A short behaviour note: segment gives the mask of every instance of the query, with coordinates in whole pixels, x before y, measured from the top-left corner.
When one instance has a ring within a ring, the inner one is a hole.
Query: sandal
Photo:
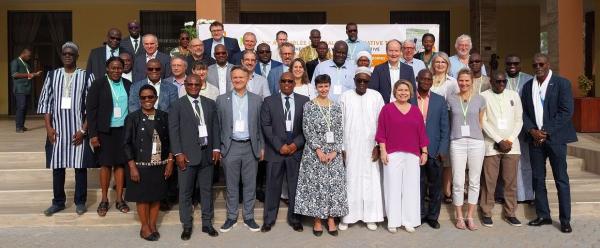
[[[99,206],[98,204],[97,212],[100,217],[104,217],[108,211],[109,207],[109,202],[107,201],[105,202],[100,202]]]
[[[453,196],[448,196],[444,195],[444,203],[449,204],[451,204],[453,202],[452,197]]]
[[[128,213],[130,210],[130,209],[126,202],[124,201],[119,201],[121,202],[116,202],[116,207],[120,212],[124,213]]]
[[[456,228],[461,229],[459,230],[464,230],[466,228],[464,219],[462,218],[457,218],[456,225],[455,223]]]
[[[478,230],[478,226],[475,223],[473,219],[474,218],[466,218],[467,221],[466,222],[467,228],[472,231]]]

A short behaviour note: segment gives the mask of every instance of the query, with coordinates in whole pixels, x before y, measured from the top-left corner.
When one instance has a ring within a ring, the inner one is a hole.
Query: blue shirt
[[[415,58],[414,57],[410,63],[408,62],[403,58],[402,58],[399,60],[403,63],[408,65],[412,67],[415,78],[415,80],[418,75],[419,71],[420,71],[423,69],[427,69],[427,68],[424,62],[421,60]]]
[[[457,54],[449,58],[450,66],[449,74],[450,76],[456,78],[458,81],[457,75],[460,70],[464,68],[469,68],[467,64],[463,64],[460,60]],[[486,70],[484,65],[482,65],[481,71],[481,75],[486,76],[487,76]]]
[[[346,60],[345,64],[338,68],[336,64],[331,60],[327,60],[317,65],[314,72],[313,78],[311,83],[311,87],[315,88],[315,78],[319,75],[326,74],[330,76],[331,82],[329,94],[329,98],[334,101],[338,103],[341,94],[347,90],[352,90],[355,88],[354,77],[356,70],[356,66],[348,60]],[[340,89],[338,88],[341,87],[341,91],[336,92],[336,88]]]
[[[113,112],[111,116],[111,122],[110,127],[120,127],[124,126],[125,119],[127,115],[128,111],[128,98],[127,93],[124,87],[124,85],[121,78],[118,82],[115,82],[110,79],[108,79],[111,90],[113,105]],[[120,112],[121,116],[119,117],[115,117],[116,108],[120,108]]]
[[[248,93],[247,89],[242,96],[237,95],[235,89],[232,93],[232,110],[234,126],[233,125],[232,139],[237,140],[245,140],[250,138],[248,123]],[[243,132],[236,132],[236,123],[238,120],[242,120],[245,126]]]
[[[361,51],[366,51],[370,54],[372,53],[370,45],[366,42],[358,39],[357,40],[353,42],[346,38],[345,42],[347,43],[348,47],[348,53],[347,60],[356,61],[357,59],[357,54]]]

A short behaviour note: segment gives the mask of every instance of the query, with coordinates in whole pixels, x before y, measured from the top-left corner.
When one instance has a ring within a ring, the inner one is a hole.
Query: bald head
[[[341,67],[345,62],[347,57],[348,47],[346,43],[346,42],[339,40],[334,44],[333,51],[333,62],[339,67]]]
[[[108,46],[113,49],[117,49],[119,47],[122,35],[120,30],[116,28],[112,28],[108,30],[107,35],[107,41],[106,41]]]

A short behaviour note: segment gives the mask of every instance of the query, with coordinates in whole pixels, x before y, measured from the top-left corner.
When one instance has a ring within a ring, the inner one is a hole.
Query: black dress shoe
[[[539,217],[533,220],[528,223],[529,226],[535,226],[550,225],[552,224],[552,220],[548,218],[541,218]]]
[[[302,224],[298,223],[295,223],[291,224],[291,225],[294,231],[301,232],[303,231],[303,227]]]
[[[260,231],[264,233],[271,231],[272,225],[267,224],[263,224],[263,226],[262,226]]]
[[[323,234],[323,230],[318,231],[313,228],[313,234],[318,237],[319,237]]]
[[[428,220],[430,219],[426,220],[426,222],[431,228],[435,229],[439,229],[440,227],[440,225],[438,221],[436,220]]]
[[[158,231],[151,233],[156,236],[157,240],[160,239],[160,234]]]
[[[561,223],[561,227],[560,228],[561,232],[566,233],[570,233],[572,232],[572,228],[569,222],[565,222],[567,223]]]
[[[185,241],[185,240],[189,240],[191,237],[192,232],[192,228],[184,228],[183,232],[181,234],[181,239]]]
[[[202,228],[202,232],[207,234],[212,237],[216,237],[218,236],[218,232],[211,226],[203,226]]]
[[[143,235],[141,231],[140,232],[140,237],[145,240],[150,241],[157,241],[158,239],[158,237],[154,234],[156,233],[151,233],[151,234],[145,237]]]
[[[334,236],[338,236],[339,233],[337,229],[332,231],[331,232],[328,228],[327,232],[331,235]]]

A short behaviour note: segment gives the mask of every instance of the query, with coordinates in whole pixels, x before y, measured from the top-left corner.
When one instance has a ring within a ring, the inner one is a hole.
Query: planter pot
[[[600,97],[585,97],[581,98],[575,98],[574,104],[575,109],[574,110],[573,121],[575,128],[577,132],[600,132]]]

